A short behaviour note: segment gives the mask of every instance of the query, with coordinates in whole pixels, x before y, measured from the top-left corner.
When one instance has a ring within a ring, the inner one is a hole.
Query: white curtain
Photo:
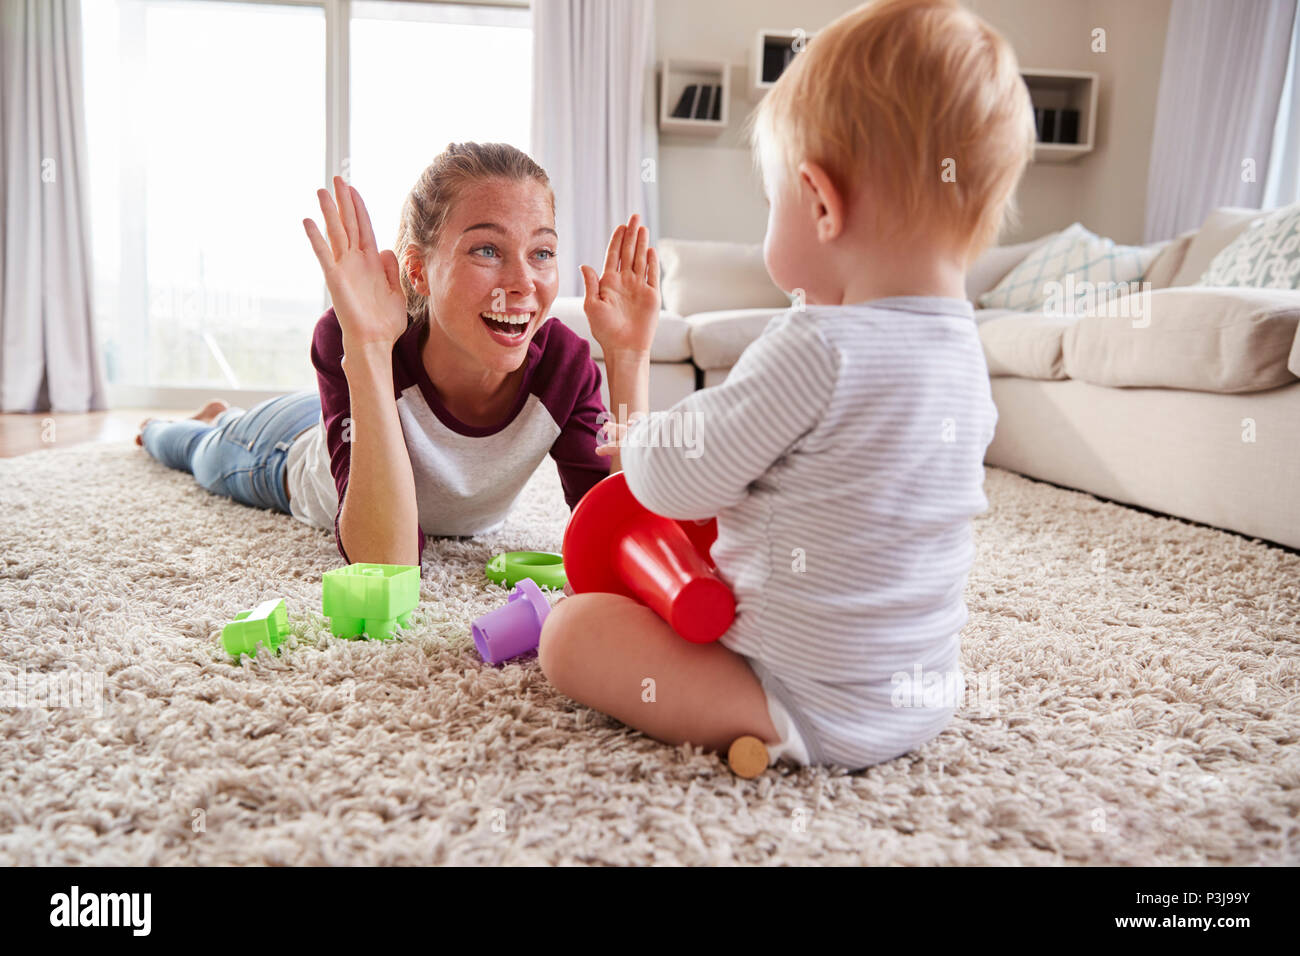
[[[0,0],[0,289],[0,408],[4,411],[84,411],[105,408],[103,370],[93,335],[91,297],[92,284],[87,189],[87,150],[82,81],[81,0]]]
[[[1284,85],[1297,0],[1172,0],[1166,39],[1148,180],[1145,242],[1165,239],[1199,226],[1214,207],[1224,206],[1260,207],[1272,148],[1273,132]]]
[[[1282,94],[1273,136],[1273,147],[1266,179],[1262,204],[1267,210],[1300,202],[1300,15],[1297,15],[1292,31],[1286,81]]]
[[[640,213],[654,242],[657,238],[658,139],[654,105],[654,0],[533,0],[534,53],[531,146],[534,159],[547,170],[556,196],[560,262],[560,295],[579,295],[584,290],[578,266],[586,263],[601,272],[611,231],[635,212]]]

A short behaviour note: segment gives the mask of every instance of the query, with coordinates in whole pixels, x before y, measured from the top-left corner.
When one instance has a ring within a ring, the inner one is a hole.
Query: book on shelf
[[[701,88],[701,94],[696,104],[696,108],[694,114],[694,118],[699,119],[709,119],[712,112],[712,103],[716,88],[711,85],[703,85]]]
[[[722,86],[711,84],[689,84],[684,89],[670,115],[674,118],[720,121],[721,115]]]
[[[683,91],[671,114],[675,118],[691,118],[694,114],[696,101],[699,88],[698,84],[689,84]]]

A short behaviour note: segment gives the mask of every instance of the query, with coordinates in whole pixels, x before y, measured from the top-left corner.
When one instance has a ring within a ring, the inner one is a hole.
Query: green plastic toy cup
[[[324,573],[322,584],[322,612],[330,620],[331,632],[336,636],[352,639],[364,634],[372,639],[385,640],[394,637],[398,628],[408,626],[410,615],[419,602],[420,575],[418,566],[358,563]]]
[[[563,590],[567,582],[562,556],[556,553],[527,551],[515,551],[497,555],[488,562],[485,568],[486,576],[491,580],[512,589],[523,579],[531,579],[541,587],[558,590]]]

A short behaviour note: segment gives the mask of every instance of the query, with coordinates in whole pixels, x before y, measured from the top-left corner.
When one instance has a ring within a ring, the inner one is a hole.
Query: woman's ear
[[[838,237],[844,229],[845,217],[843,198],[825,169],[815,162],[805,161],[799,164],[798,170],[801,198],[810,205],[818,240],[822,242],[830,241]]]
[[[419,294],[425,296],[429,294],[423,259],[418,249],[413,245],[406,248],[403,259],[403,268],[413,289]]]

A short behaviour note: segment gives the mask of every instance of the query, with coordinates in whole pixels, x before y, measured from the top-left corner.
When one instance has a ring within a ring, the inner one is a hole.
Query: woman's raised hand
[[[654,337],[659,311],[659,284],[657,254],[648,244],[648,229],[639,223],[639,215],[633,214],[626,225],[620,225],[614,230],[607,252],[603,275],[598,276],[594,269],[585,265],[581,266],[585,289],[584,307],[593,335],[606,354],[620,351],[648,353]]]
[[[338,207],[326,189],[317,192],[329,240],[328,244],[311,218],[303,220],[304,227],[323,272],[332,303],[341,328],[345,350],[375,344],[391,347],[407,328],[406,298],[401,286],[396,255],[390,250],[378,250],[368,213],[359,193],[338,175],[333,182]]]

